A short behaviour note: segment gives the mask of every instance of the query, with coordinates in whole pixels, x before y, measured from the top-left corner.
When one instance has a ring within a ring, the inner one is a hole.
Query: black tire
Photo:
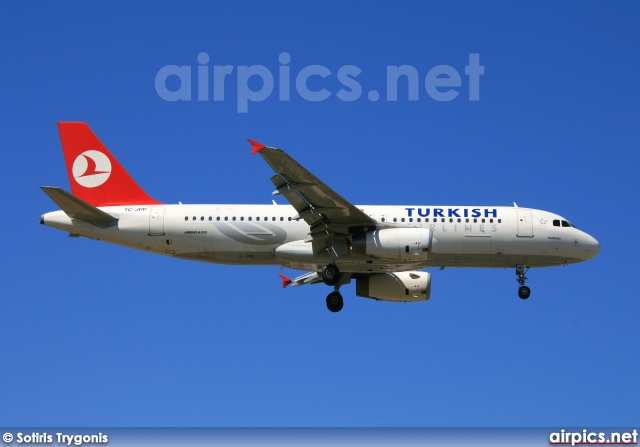
[[[529,298],[531,292],[529,287],[525,286],[521,286],[519,289],[518,294],[519,297],[524,300],[528,298]]]
[[[339,312],[343,307],[343,299],[340,293],[336,292],[331,292],[326,299],[327,308],[332,312]]]
[[[322,271],[322,276],[323,282],[327,285],[331,286],[335,286],[340,280],[340,274],[339,270],[336,265],[332,264],[328,264]]]

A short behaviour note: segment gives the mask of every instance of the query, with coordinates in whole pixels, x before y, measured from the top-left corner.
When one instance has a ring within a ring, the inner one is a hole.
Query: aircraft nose
[[[585,256],[586,254],[586,259],[590,259],[596,256],[600,251],[600,243],[593,237],[585,233],[585,241],[584,245],[586,248]]]

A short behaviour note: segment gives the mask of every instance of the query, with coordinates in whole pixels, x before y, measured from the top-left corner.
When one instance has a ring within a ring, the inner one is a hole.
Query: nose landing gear
[[[531,292],[529,287],[525,286],[525,281],[528,279],[525,275],[529,268],[519,264],[516,268],[517,282],[521,285],[518,291],[518,295],[522,300],[529,298]]]

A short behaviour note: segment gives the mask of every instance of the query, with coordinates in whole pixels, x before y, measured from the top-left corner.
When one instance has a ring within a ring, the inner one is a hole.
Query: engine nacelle
[[[408,272],[386,273],[380,273],[356,278],[356,292],[357,296],[379,299],[380,300],[402,302],[409,302],[424,301],[430,299],[431,283],[431,274],[427,272],[415,271]]]
[[[406,261],[417,260],[425,260],[430,257],[433,236],[431,230],[419,228],[388,228],[369,232],[362,234],[358,234],[353,237],[353,252],[372,256],[380,258]]]

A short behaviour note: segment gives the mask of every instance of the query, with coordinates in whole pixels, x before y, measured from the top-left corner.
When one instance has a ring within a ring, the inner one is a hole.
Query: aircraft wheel
[[[525,286],[521,286],[519,289],[518,294],[519,297],[524,300],[525,299],[529,298],[531,292],[529,287]]]
[[[343,299],[340,293],[336,292],[331,292],[326,299],[327,308],[332,312],[339,312],[343,307]]]
[[[340,278],[340,274],[339,270],[335,264],[328,264],[322,271],[322,277],[323,281],[326,285],[333,286],[339,283]]]

